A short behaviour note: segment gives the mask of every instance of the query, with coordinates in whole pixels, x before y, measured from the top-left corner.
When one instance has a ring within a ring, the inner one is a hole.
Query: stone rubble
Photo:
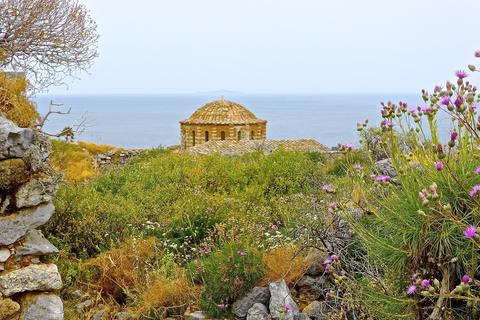
[[[48,165],[48,159],[50,155],[50,144],[47,138],[28,128],[20,128],[14,123],[0,116],[0,319],[19,320],[64,320],[62,300],[53,293],[62,287],[62,281],[56,265],[45,263],[43,256],[58,253],[58,249],[54,246],[36,229],[46,223],[54,212],[55,208],[51,201],[57,190],[57,184],[59,177]]]

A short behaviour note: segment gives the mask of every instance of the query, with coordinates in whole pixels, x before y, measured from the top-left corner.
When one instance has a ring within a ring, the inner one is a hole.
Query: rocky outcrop
[[[61,288],[62,281],[56,265],[43,263],[43,256],[58,253],[58,249],[54,246],[36,229],[44,224],[49,220],[55,209],[51,201],[57,190],[58,175],[48,165],[48,160],[50,153],[50,145],[47,138],[28,128],[20,128],[12,122],[0,116],[0,319],[18,319],[23,320],[32,319],[58,320],[63,319],[63,302],[53,292]]]
[[[269,287],[271,295],[269,305],[270,313],[273,319],[277,319],[294,320],[298,317],[299,313],[297,306],[292,297],[289,289],[286,284],[285,280],[281,280],[280,282],[274,282],[270,283]]]
[[[234,315],[240,318],[246,317],[248,312],[251,307],[258,303],[265,305],[268,305],[270,298],[270,291],[268,288],[260,287],[256,287],[244,297],[236,301],[233,305],[233,311]]]

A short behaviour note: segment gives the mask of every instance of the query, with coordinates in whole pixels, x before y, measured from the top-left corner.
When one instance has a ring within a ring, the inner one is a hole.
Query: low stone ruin
[[[54,212],[55,208],[51,201],[57,190],[58,175],[47,165],[51,148],[47,138],[28,128],[20,128],[12,122],[0,116],[0,320],[25,320],[29,319],[56,320],[63,319],[63,304],[60,298],[53,293],[62,287],[62,281],[56,265],[49,263],[44,256],[58,253],[58,249],[54,246],[36,229],[46,223]]]
[[[103,154],[99,154],[98,156],[94,156],[94,168],[100,167],[99,168],[107,167],[113,164],[124,165],[128,163],[128,161],[134,157],[139,155],[144,152],[144,150],[132,149],[127,150],[121,150],[123,151],[111,150],[107,152],[109,153]]]

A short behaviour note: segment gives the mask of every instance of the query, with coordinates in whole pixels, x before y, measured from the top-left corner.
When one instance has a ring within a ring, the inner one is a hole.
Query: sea
[[[379,126],[381,119],[381,102],[407,102],[409,108],[425,105],[420,93],[368,94],[258,94],[218,92],[214,93],[168,94],[94,94],[77,95],[73,94],[39,94],[34,99],[41,114],[48,113],[50,102],[63,106],[53,106],[54,110],[65,112],[71,108],[70,115],[51,114],[43,130],[55,134],[86,114],[92,126],[86,127],[84,132],[76,136],[76,140],[91,142],[125,148],[140,148],[165,147],[180,144],[180,121],[190,117],[192,113],[205,104],[221,98],[239,103],[251,111],[259,118],[267,120],[267,139],[313,139],[330,148],[342,143],[351,143],[358,145],[357,121],[362,123],[369,118],[369,125]]]

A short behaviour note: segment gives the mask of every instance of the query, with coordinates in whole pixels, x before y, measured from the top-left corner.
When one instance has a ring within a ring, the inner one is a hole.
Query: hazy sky
[[[90,75],[82,74],[80,80],[68,81],[69,90],[64,87],[51,88],[49,93],[184,93],[224,89],[256,93],[395,93],[418,92],[423,88],[431,90],[437,84],[454,79],[453,72],[476,63],[480,67],[480,59],[474,59],[474,52],[480,49],[479,0],[217,0],[79,0],[90,10],[92,18],[98,23],[100,56],[90,70]]]

